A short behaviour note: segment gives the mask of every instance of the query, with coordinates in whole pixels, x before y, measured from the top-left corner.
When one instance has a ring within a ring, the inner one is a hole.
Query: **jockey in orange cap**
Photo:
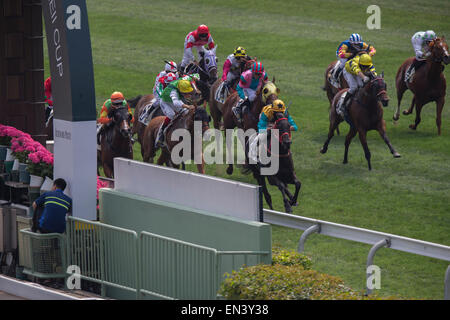
[[[131,124],[134,120],[133,114],[129,105],[125,99],[122,93],[117,91],[112,93],[111,97],[105,101],[101,109],[100,113],[100,117],[97,121],[100,125],[97,132],[97,139],[102,134],[105,129],[112,121],[112,119],[108,117],[109,112],[111,109],[111,107],[115,108],[123,106],[128,108],[129,116],[130,114]]]

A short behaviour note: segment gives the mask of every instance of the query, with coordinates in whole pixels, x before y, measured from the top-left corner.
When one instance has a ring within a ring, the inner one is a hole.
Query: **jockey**
[[[368,54],[363,54],[347,61],[343,73],[345,79],[349,85],[349,89],[342,104],[345,107],[348,100],[349,102],[352,96],[353,97],[355,93],[359,88],[364,86],[370,79],[367,75],[372,74],[373,76],[377,76],[375,68],[372,62],[371,56]]]
[[[339,61],[333,71],[331,76],[332,80],[338,84],[339,75],[343,69],[347,61],[355,56],[358,52],[363,51],[367,51],[370,56],[371,57],[375,55],[376,51],[374,47],[369,45],[363,41],[361,36],[357,33],[353,33],[348,40],[341,42],[336,51],[336,55]]]
[[[122,106],[124,107],[128,107],[129,117],[133,124],[134,120],[133,114],[129,105],[125,99],[122,93],[117,91],[112,93],[111,97],[105,101],[101,109],[100,117],[97,121],[100,125],[97,132],[97,139],[102,134],[106,127],[107,127],[111,124],[112,120],[108,115],[111,108],[117,108]]]
[[[245,103],[249,108],[252,102],[256,99],[256,92],[262,84],[268,82],[268,77],[261,62],[254,62],[251,68],[241,74],[239,82],[236,89],[240,98],[236,106],[233,107],[232,110],[238,120],[242,119],[241,118],[242,107]]]
[[[170,72],[158,79],[158,84],[156,90],[154,93],[155,98],[159,99],[160,98],[163,91],[167,86],[169,83],[178,79],[178,77],[177,73]]]
[[[283,101],[279,99],[277,99],[270,105],[265,106],[262,110],[259,120],[258,125],[258,133],[264,133],[267,129],[268,123],[273,121],[274,115],[276,113],[281,113],[285,115],[289,122],[291,126],[291,131],[297,131],[298,127],[293,119],[289,114],[285,105]]]
[[[161,98],[160,105],[161,103],[161,109],[166,117],[163,124],[160,128],[157,135],[156,142],[156,146],[159,147],[163,145],[164,139],[164,132],[170,122],[175,116],[175,115],[181,111],[185,108],[190,109],[191,107],[184,102],[188,99],[194,90],[192,86],[190,81],[181,79],[172,82],[166,87],[162,93]]]
[[[45,100],[45,101],[47,104],[45,112],[45,116],[46,120],[47,121],[50,115],[50,113],[53,108],[52,94],[51,81],[51,77],[49,77],[45,80],[44,84]]]
[[[184,46],[184,52],[183,59],[181,63],[181,68],[185,68],[189,63],[194,61],[194,56],[192,50],[193,46],[197,49],[198,55],[202,51],[204,51],[204,46],[207,45],[209,49],[213,49],[215,46],[212,36],[210,35],[208,27],[205,25],[200,25],[197,29],[191,32],[186,36]]]
[[[241,73],[240,71],[242,62],[248,59],[246,51],[243,47],[237,47],[232,54],[228,56],[223,66],[223,71],[222,80],[228,89],[231,88],[234,80],[239,79]]]
[[[171,72],[177,74],[177,65],[174,61],[170,61],[165,64],[165,66],[164,71],[162,71],[157,75],[153,89],[153,93],[156,98],[157,94],[159,96],[157,93],[157,90],[161,82],[160,79],[164,77],[169,73]]]
[[[413,62],[408,70],[405,75],[405,81],[409,82],[408,81],[415,72],[425,61],[431,54],[430,48],[429,46],[431,42],[436,39],[436,35],[434,31],[430,30],[424,32],[420,31],[414,34],[411,39],[412,45],[414,49],[415,53],[415,58]]]

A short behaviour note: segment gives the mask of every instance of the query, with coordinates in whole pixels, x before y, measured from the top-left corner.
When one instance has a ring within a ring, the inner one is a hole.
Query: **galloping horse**
[[[215,98],[217,91],[223,82],[221,78],[218,78],[214,84],[212,85],[210,94],[209,99],[209,105],[210,113],[212,117],[215,129],[219,129],[223,128],[223,123],[220,121],[222,117],[224,103],[218,102]],[[243,60],[240,65],[240,74],[250,68],[252,63],[256,61],[256,58],[251,58],[248,60]],[[239,82],[240,78],[237,78],[233,85],[232,89],[235,90],[237,85]]]
[[[258,89],[256,93],[256,98],[253,102],[250,110],[246,108],[242,110],[242,123],[238,121],[231,108],[236,105],[240,98],[236,91],[229,95],[223,106],[224,129],[233,129],[237,127],[244,129],[244,131],[251,129],[257,130],[257,127],[261,111],[264,106],[272,103],[277,99],[280,92],[279,88],[276,87],[275,82],[275,77],[272,82],[269,81]],[[227,172],[230,176],[233,172],[233,164],[228,165]],[[227,150],[230,151],[231,146],[227,143]],[[228,138],[226,142],[231,142]],[[246,145],[244,141],[242,145]]]
[[[212,85],[217,79],[217,64],[218,60],[216,56],[216,52],[217,46],[210,50],[200,51],[201,60],[197,63],[192,63],[186,66],[181,72],[185,74],[189,74],[198,73],[200,76],[200,80],[196,81],[196,84],[201,93],[201,98],[198,102],[198,106],[203,103],[206,108],[206,104],[209,100],[210,93],[210,89]]]
[[[400,104],[404,93],[408,88],[413,92],[414,96],[409,109],[403,111],[404,116],[412,113],[412,110],[415,104],[416,114],[415,123],[408,126],[415,131],[421,120],[420,114],[422,108],[426,103],[436,101],[436,123],[438,130],[438,135],[441,135],[441,115],[445,101],[446,89],[446,80],[443,73],[444,67],[442,61],[446,66],[450,61],[449,50],[444,37],[436,39],[430,43],[431,55],[427,60],[425,66],[423,66],[416,71],[411,82],[407,85],[405,80],[405,74],[409,67],[414,62],[414,57],[409,58],[402,64],[397,73],[396,78],[396,84],[398,104],[393,117],[394,121],[399,120],[400,110]]]
[[[168,166],[178,168],[178,164],[173,163],[171,156],[172,151],[179,141],[172,141],[172,135],[176,129],[187,129],[191,138],[191,145],[190,158],[191,160],[202,158],[202,164],[197,164],[198,172],[205,174],[202,147],[200,144],[200,148],[194,148],[195,144],[194,137],[194,121],[201,121],[202,125],[202,129],[201,136],[209,127],[210,117],[204,108],[200,107],[193,107],[190,109],[186,109],[176,115],[169,126],[166,131],[166,145],[162,149],[161,154],[157,161],[158,165],[166,164]],[[143,157],[143,161],[150,163],[153,163],[153,159],[156,153],[155,143],[159,128],[165,119],[165,116],[158,116],[150,121],[144,132],[142,149],[144,153]],[[201,154],[196,154],[195,152],[199,152]]]
[[[114,172],[113,159],[116,157],[122,157],[130,159],[133,159],[133,152],[132,147],[130,122],[131,118],[127,107],[125,106],[116,107],[112,106],[109,112],[108,117],[112,119],[112,123],[108,125],[104,132],[100,137],[100,143],[101,148],[98,152],[98,162],[102,165],[106,177],[113,178]]]
[[[262,142],[267,151],[267,157],[278,157],[279,161],[279,165],[274,175],[261,175],[261,167],[270,166],[271,163],[263,165],[259,163],[257,164],[249,164],[248,166],[252,172],[254,177],[262,188],[265,199],[270,208],[273,209],[271,197],[267,189],[266,182],[265,183],[266,176],[269,183],[278,187],[282,194],[284,202],[285,209],[287,213],[292,213],[292,206],[296,206],[299,192],[301,187],[301,183],[296,176],[290,147],[292,142],[289,122],[283,113],[276,113],[274,116],[275,123],[273,127],[267,130],[267,140]],[[279,145],[278,154],[271,152],[272,148],[271,141],[272,133],[276,139],[277,138]],[[287,184],[295,184],[295,192],[293,196],[288,189]],[[278,134],[273,131],[273,129],[278,129]]]
[[[348,163],[348,149],[353,137],[358,133],[360,141],[363,147],[369,170],[371,170],[371,164],[370,160],[371,156],[366,139],[366,133],[370,130],[377,130],[395,158],[401,157],[399,153],[395,151],[386,134],[386,124],[383,118],[383,109],[381,103],[385,108],[388,104],[389,98],[386,91],[386,84],[383,76],[372,77],[372,79],[364,87],[360,89],[355,99],[352,100],[348,110],[350,121],[350,130],[346,137],[345,144],[344,164]],[[336,111],[337,105],[342,96],[349,89],[343,89],[334,98],[330,110],[330,123],[328,137],[320,151],[323,154],[327,152],[329,142],[334,135],[334,131],[339,123],[343,121],[342,117]]]

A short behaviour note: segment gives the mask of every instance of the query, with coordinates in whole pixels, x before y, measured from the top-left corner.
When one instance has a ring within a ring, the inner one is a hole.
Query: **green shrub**
[[[280,265],[289,266],[302,266],[306,270],[311,270],[312,262],[310,258],[304,255],[297,252],[287,250],[278,248],[272,248],[272,265],[276,265],[276,264]]]
[[[373,295],[366,297],[363,293],[353,290],[345,285],[342,279],[315,271],[311,269],[311,259],[301,254],[281,249],[274,248],[273,251],[272,265],[260,265],[242,268],[238,271],[233,271],[232,274],[226,274],[226,278],[219,289],[219,294],[226,299],[235,300],[342,300],[391,299],[401,299],[398,297],[389,297],[381,298],[377,295]]]

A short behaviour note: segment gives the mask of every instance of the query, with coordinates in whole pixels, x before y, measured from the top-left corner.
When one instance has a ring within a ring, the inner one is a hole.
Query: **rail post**
[[[306,241],[306,240],[311,234],[316,232],[319,233],[321,232],[321,228],[320,224],[316,224],[306,229],[301,236],[299,242],[297,251],[300,253],[304,251],[304,245]]]
[[[367,283],[367,281],[371,275],[367,271],[369,267],[373,265],[373,260],[376,253],[380,248],[385,247],[389,248],[391,244],[391,243],[390,239],[384,239],[380,241],[373,245],[369,252],[367,260],[366,269],[366,286],[367,292],[366,294],[368,295],[372,293],[372,289],[370,289]]]
[[[450,265],[449,265],[446,271],[444,285],[444,300],[450,300]]]

